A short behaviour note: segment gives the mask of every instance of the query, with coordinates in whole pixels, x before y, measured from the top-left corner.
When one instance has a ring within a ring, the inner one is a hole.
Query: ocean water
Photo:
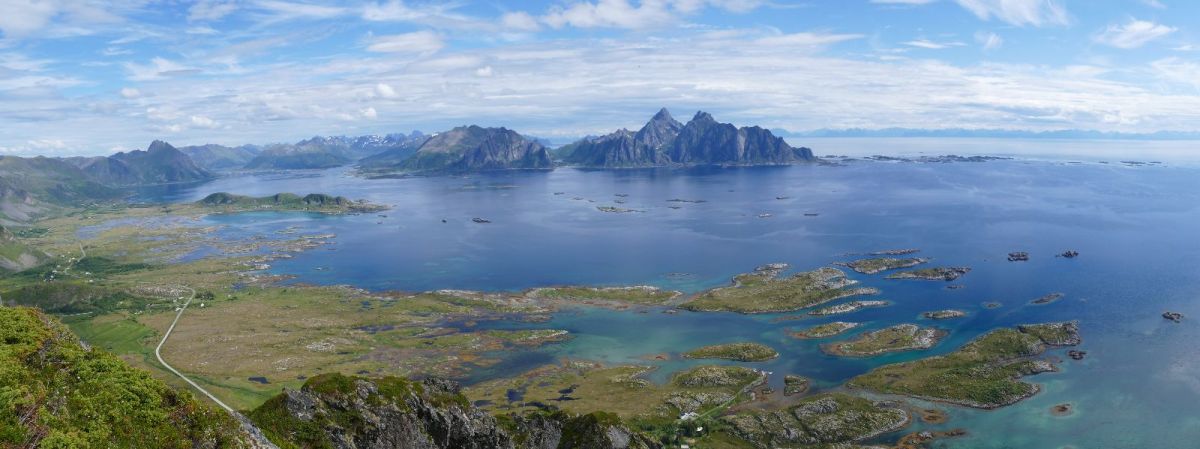
[[[769,262],[785,262],[802,271],[854,258],[849,253],[916,247],[936,265],[972,267],[952,291],[944,282],[883,280],[883,275],[850,275],[866,286],[878,287],[892,306],[838,316],[778,322],[775,315],[570,309],[543,323],[486,322],[491,327],[570,329],[575,339],[509,356],[503,364],[473,373],[466,382],[510,374],[566,356],[620,363],[652,363],[661,367],[653,375],[657,381],[695,361],[646,362],[643,355],[676,352],[711,343],[752,340],[775,346],[783,357],[756,366],[774,372],[776,385],[787,372],[813,377],[817,389],[829,389],[875,366],[949,352],[991,329],[1025,323],[1079,319],[1087,355],[1083,361],[1064,360],[1061,371],[1026,378],[1044,387],[1040,395],[993,412],[948,406],[952,420],[941,426],[916,425],[907,430],[968,428],[969,436],[939,442],[937,448],[1191,448],[1200,442],[1200,267],[1200,168],[1185,164],[1138,166],[1110,163],[1019,159],[981,163],[932,164],[864,162],[825,166],[528,172],[449,177],[363,180],[340,169],[285,175],[240,174],[205,184],[140,193],[147,200],[192,201],[217,191],[256,195],[319,192],[366,199],[393,207],[380,215],[332,216],[266,213],[213,216],[205,224],[225,225],[223,232],[265,233],[295,225],[301,233],[335,233],[335,245],[274,262],[273,272],[296,275],[301,282],[411,291],[446,288],[500,291],[563,284],[610,285],[648,284],[692,292],[727,283],[732,276]],[[790,339],[786,332],[833,320],[864,321],[861,332],[905,322],[942,327],[950,335],[933,349],[860,359],[830,357],[819,350],[820,341]],[[964,320],[922,321],[920,312],[947,308],[967,310]],[[1073,416],[1053,417],[1049,407],[1066,401],[1076,407]],[[1029,305],[1031,300],[1052,292],[1063,292],[1066,297],[1049,305]],[[1176,325],[1160,318],[1164,310],[1182,311],[1188,318]],[[1009,251],[1028,251],[1033,259],[1019,264],[1004,260]],[[598,205],[642,210],[623,214],[600,212]],[[1074,260],[1054,257],[1069,248],[1082,253]],[[1001,302],[998,309],[984,309],[984,302]]]

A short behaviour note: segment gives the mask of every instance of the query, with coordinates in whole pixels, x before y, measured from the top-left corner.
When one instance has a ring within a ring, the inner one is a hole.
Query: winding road
[[[265,449],[279,449],[246,417],[223,402],[189,378],[167,363],[161,356],[161,349],[168,339],[185,311],[196,296],[196,291],[190,287],[179,285],[183,289],[190,291],[190,295],[178,311],[176,316],[155,349],[155,356],[161,365],[210,399],[229,413],[239,421],[242,427],[253,441],[256,448]]]
[[[236,414],[237,412],[186,376],[167,363],[161,356],[161,349],[173,331],[176,325],[189,305],[196,295],[196,291],[190,287],[184,286],[178,286],[191,292],[189,297],[179,309],[176,316],[155,349],[155,355],[159,363],[168,370],[186,382],[220,406],[229,412]]]

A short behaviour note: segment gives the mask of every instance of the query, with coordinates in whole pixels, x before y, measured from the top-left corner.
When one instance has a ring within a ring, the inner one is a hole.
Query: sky
[[[1200,131],[1200,3],[1192,0],[720,0],[346,1],[304,2],[297,0],[0,0],[0,154],[87,155],[142,148],[155,138],[181,145],[292,142],[315,135],[353,135],[445,130],[460,125],[505,126],[525,134],[558,140],[640,126],[663,106],[684,122],[698,110],[710,111],[719,121],[795,131],[853,128],[1088,130],[1119,132]]]

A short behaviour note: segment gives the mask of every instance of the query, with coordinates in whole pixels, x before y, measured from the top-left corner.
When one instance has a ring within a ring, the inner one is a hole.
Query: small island
[[[906,258],[881,257],[877,258],[862,259],[838,264],[849,268],[861,274],[875,274],[889,270],[905,268],[910,268],[922,264],[927,263],[929,259],[919,258]]]
[[[864,333],[849,341],[826,345],[821,348],[829,354],[841,356],[862,357],[874,356],[892,352],[929,349],[935,345],[948,334],[944,330],[933,328],[922,328],[914,324],[900,324],[891,327]]]
[[[1052,303],[1064,297],[1065,293],[1055,292],[1043,296],[1032,301],[1031,303],[1035,305],[1043,305]]]
[[[860,300],[831,306],[815,310],[809,312],[809,315],[816,316],[824,316],[849,313],[857,311],[866,308],[884,307],[890,304],[886,301],[878,300]]]
[[[785,375],[784,384],[785,385],[783,395],[788,396],[803,394],[809,390],[811,383],[810,379],[802,376],[788,374],[790,375]]]
[[[852,388],[864,388],[882,393],[897,394],[984,409],[991,409],[1012,404],[1035,394],[1040,390],[1037,385],[1020,381],[1019,377],[1057,370],[1050,361],[1035,359],[1049,347],[1079,344],[1078,326],[1074,321],[1020,326],[1016,329],[1004,328],[992,331],[976,339],[950,354],[913,361],[882,366],[850,380],[847,385]]]
[[[807,398],[795,406],[779,410],[748,411],[722,418],[730,426],[734,434],[760,448],[797,447],[850,447],[844,443],[863,440],[899,429],[911,422],[908,413],[895,402],[877,401],[841,393],[830,393]]]
[[[966,312],[960,310],[948,309],[946,310],[942,310],[925,312],[921,315],[925,318],[935,320],[941,320],[959,318],[966,316]]]
[[[971,269],[967,267],[936,267],[930,268],[920,269],[895,273],[887,276],[886,279],[911,279],[940,281],[953,281],[968,273]]]
[[[790,335],[795,338],[806,339],[813,339],[826,338],[838,335],[860,326],[860,324],[849,322],[835,321],[833,322],[818,325],[799,331],[792,332]]]
[[[660,305],[683,295],[680,291],[666,290],[651,286],[607,287],[557,287],[537,288],[529,290],[525,293],[526,297],[537,299],[569,301],[576,302],[602,302],[623,303],[645,305]]]
[[[771,347],[759,343],[745,342],[736,343],[720,344],[701,347],[681,354],[686,359],[720,359],[747,362],[760,362],[777,358],[780,354]]]
[[[232,212],[258,210],[283,211],[307,211],[333,214],[342,213],[365,213],[376,212],[388,209],[386,206],[369,203],[364,200],[351,200],[344,197],[321,194],[309,194],[304,196],[288,193],[281,193],[264,197],[253,197],[220,192],[211,194],[195,203],[201,207],[221,209],[225,212]]]
[[[752,272],[734,276],[732,285],[705,291],[680,307],[694,311],[730,311],[742,313],[768,313],[793,311],[852,296],[877,294],[879,290],[872,288],[850,288],[858,282],[848,279],[843,271],[829,267],[823,267],[812,271],[802,272],[784,278],[779,275],[790,266],[776,263],[758,267]]]
[[[640,213],[644,212],[644,210],[624,208],[612,206],[598,206],[597,209],[602,212],[613,213]]]

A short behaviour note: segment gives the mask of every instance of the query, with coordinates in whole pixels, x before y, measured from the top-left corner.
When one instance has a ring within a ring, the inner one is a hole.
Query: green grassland
[[[767,313],[792,311],[814,306],[845,297],[878,293],[874,288],[849,288],[857,282],[845,277],[843,272],[834,268],[825,267],[784,277],[779,277],[782,267],[765,266],[751,273],[740,274],[734,278],[733,285],[705,291],[680,307],[695,311],[730,311],[742,313]]]
[[[742,399],[743,390],[761,381],[762,377],[759,372],[745,367],[705,365],[674,374],[669,382],[658,386],[642,376],[654,368],[634,365],[607,366],[586,361],[566,361],[560,364],[544,366],[513,378],[491,380],[466,388],[465,394],[493,413],[525,412],[550,407],[574,413],[587,413],[606,410],[623,418],[657,419],[675,417],[684,412],[702,413],[720,411]]]
[[[721,359],[748,362],[758,362],[770,360],[778,357],[779,353],[770,347],[761,343],[745,342],[720,344],[701,347],[681,354],[684,358],[699,359]]]
[[[826,345],[821,348],[828,353],[841,356],[853,356],[858,357],[879,355],[885,353],[925,349],[932,347],[947,334],[943,331],[933,328],[924,328],[911,324],[900,324],[882,329],[863,333],[848,341]]]
[[[981,408],[994,408],[1014,403],[1036,393],[1039,389],[1036,385],[1020,381],[1020,377],[1054,369],[1048,362],[1034,360],[1035,356],[1043,353],[1049,344],[1072,344],[1078,341],[1074,330],[1067,330],[1069,337],[1052,328],[1070,329],[1074,326],[1059,325],[1027,327],[1028,332],[1015,329],[998,329],[982,336],[950,354],[915,361],[883,366],[852,379],[847,385],[856,388],[863,388],[885,393],[893,393]]]
[[[874,274],[889,270],[904,268],[908,268],[928,262],[928,260],[923,258],[903,258],[882,257],[857,260],[841,264],[859,273],[866,274]]]
[[[753,443],[760,448],[795,447],[815,448],[852,447],[848,444],[901,428],[909,422],[908,413],[893,404],[873,401],[845,394],[835,393],[820,395],[804,399],[798,404],[784,409],[736,413],[723,419],[731,425],[734,434]]]
[[[535,298],[579,302],[593,302],[604,301],[644,305],[661,305],[683,294],[676,291],[662,290],[655,287],[645,286],[635,286],[633,287],[559,287],[539,288],[528,291],[527,295]]]
[[[793,332],[789,334],[796,338],[809,339],[827,338],[841,334],[861,325],[856,323],[837,321],[828,323],[820,324],[809,328]]]

